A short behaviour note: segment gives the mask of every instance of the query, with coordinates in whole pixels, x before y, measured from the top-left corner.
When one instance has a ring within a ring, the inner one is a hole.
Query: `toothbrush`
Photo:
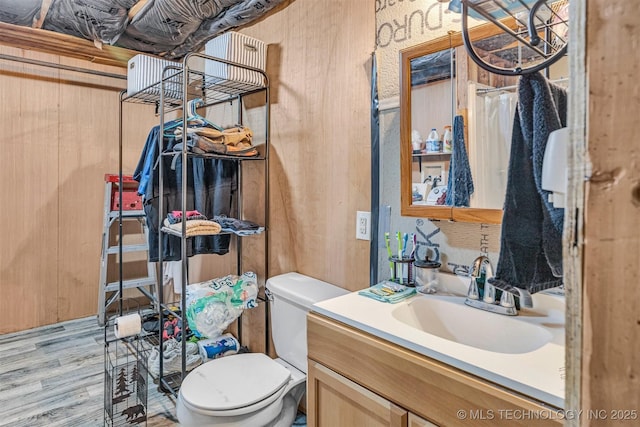
[[[398,253],[398,261],[401,261],[403,259],[404,249],[402,241],[401,232],[397,231]],[[401,262],[400,267],[399,277],[398,279],[400,283],[404,283],[405,273],[405,264]]]
[[[409,234],[405,233],[403,235],[403,241],[402,258],[406,257],[405,256],[406,250],[407,249],[408,235]]]
[[[388,253],[391,278],[393,280],[395,279],[394,268],[394,264],[391,260],[392,256],[392,251],[390,245],[390,237],[389,232],[385,232],[384,234],[386,247]]]
[[[415,233],[411,233],[412,247],[411,253],[410,254],[410,258],[414,258],[417,246],[417,236]]]

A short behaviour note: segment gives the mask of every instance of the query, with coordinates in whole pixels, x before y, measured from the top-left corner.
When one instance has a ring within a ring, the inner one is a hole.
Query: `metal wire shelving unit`
[[[130,94],[125,91],[120,92],[119,127],[119,174],[122,181],[123,124],[124,118],[123,104],[128,103],[154,105],[162,130],[167,115],[171,112],[176,112],[182,120],[182,134],[186,135],[185,118],[189,117],[189,101],[199,98],[198,108],[206,108],[226,103],[236,104],[236,124],[244,124],[243,101],[248,95],[264,96],[260,105],[264,110],[264,134],[260,144],[256,145],[260,155],[251,157],[211,154],[196,154],[188,151],[187,144],[182,144],[181,151],[164,152],[162,131],[158,148],[158,158],[165,156],[181,156],[182,165],[188,165],[189,158],[217,159],[236,162],[237,170],[236,179],[237,187],[235,210],[238,218],[242,219],[243,213],[242,175],[242,162],[263,162],[264,208],[264,278],[268,277],[269,171],[270,113],[269,80],[264,71],[227,60],[199,53],[188,53],[179,64],[164,67],[160,82]],[[182,297],[179,303],[179,313],[175,312],[171,303],[163,300],[162,284],[157,285],[157,295],[151,297],[159,319],[160,333],[146,336],[147,352],[149,346],[159,347],[160,372],[157,381],[161,390],[176,396],[182,381],[187,373],[186,358],[186,340],[182,339],[182,369],[176,373],[165,373],[163,364],[162,327],[167,312],[181,319],[185,325],[187,272],[188,268],[186,225],[184,221],[181,233],[163,227],[164,200],[160,196],[158,211],[160,215],[157,229],[159,234],[158,262],[160,271],[159,280],[163,277],[163,234],[170,234],[181,238],[182,286]],[[222,76],[208,74],[204,63],[215,62],[226,67],[230,75],[237,70],[259,74],[262,84],[255,84],[232,80]],[[188,167],[182,167],[181,210],[184,219],[187,208]],[[242,274],[242,238],[252,238],[232,235],[235,239],[237,275]],[[163,161],[159,161],[159,193],[164,195],[164,168]],[[238,339],[242,339],[242,323],[239,319],[237,323]],[[268,322],[268,305],[265,310],[265,322]],[[268,349],[269,337],[265,334],[265,345]],[[119,228],[122,233],[122,219],[119,218]],[[261,302],[265,302],[264,297],[259,297]],[[120,280],[122,283],[122,271],[120,271]]]

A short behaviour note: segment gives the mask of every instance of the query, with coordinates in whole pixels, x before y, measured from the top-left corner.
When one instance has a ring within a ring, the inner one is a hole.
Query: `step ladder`
[[[120,250],[118,243],[111,245],[110,232],[113,225],[118,225],[120,216],[119,207],[119,174],[105,174],[104,212],[101,259],[97,317],[99,325],[103,326],[105,324],[107,308],[121,297],[119,290],[120,286],[119,280],[107,283],[109,256],[119,254]],[[130,176],[124,175],[123,179],[122,204],[122,216],[123,224],[128,221],[138,221],[141,227],[140,237],[143,243],[122,245],[122,253],[146,252],[148,261],[148,247],[146,218],[142,206],[141,198],[137,194],[137,182]],[[147,295],[156,293],[157,287],[157,281],[156,268],[154,263],[147,262],[147,276],[123,280],[122,289],[142,288],[143,294]],[[117,262],[124,262],[121,258]]]

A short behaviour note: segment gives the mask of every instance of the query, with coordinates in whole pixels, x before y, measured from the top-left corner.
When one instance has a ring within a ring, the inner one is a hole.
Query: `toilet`
[[[224,426],[256,426],[290,427],[294,421],[300,400],[305,392],[307,365],[306,317],[312,304],[348,293],[346,290],[316,279],[296,273],[287,273],[268,279],[266,284],[267,292],[270,296],[270,316],[273,340],[278,358],[272,359],[263,353],[246,353],[227,356],[207,362],[191,371],[182,382],[177,400],[176,411],[180,425],[187,427]]]

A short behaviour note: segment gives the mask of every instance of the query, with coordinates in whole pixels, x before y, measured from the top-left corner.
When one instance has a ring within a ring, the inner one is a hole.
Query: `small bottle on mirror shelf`
[[[451,153],[452,151],[452,137],[451,126],[445,126],[445,130],[443,136],[443,153]]]
[[[441,142],[440,137],[438,133],[435,128],[432,128],[426,140],[426,151],[429,153],[437,153],[442,151],[441,146]]]

